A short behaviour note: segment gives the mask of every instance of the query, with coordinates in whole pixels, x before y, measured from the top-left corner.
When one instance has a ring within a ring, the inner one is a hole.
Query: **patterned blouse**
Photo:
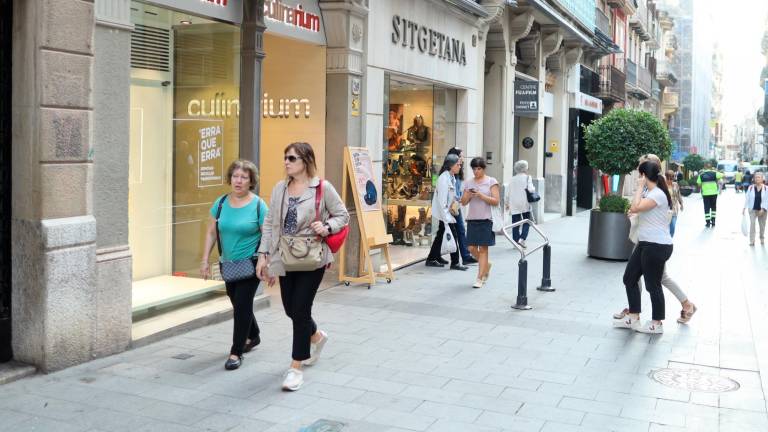
[[[298,226],[297,207],[300,197],[289,197],[288,207],[284,223],[283,230],[283,234],[290,235],[295,234],[298,230]]]

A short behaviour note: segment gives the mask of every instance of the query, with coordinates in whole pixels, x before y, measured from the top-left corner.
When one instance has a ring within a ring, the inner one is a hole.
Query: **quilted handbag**
[[[256,275],[256,267],[255,262],[256,258],[254,250],[254,256],[245,259],[237,260],[224,260],[220,258],[219,264],[222,278],[225,282],[235,282],[255,277]],[[223,204],[227,197],[225,194],[219,201],[216,217],[216,223],[217,245],[220,257],[222,256],[221,240],[219,232],[218,224]],[[257,206],[256,220],[259,221],[259,212],[260,202]]]

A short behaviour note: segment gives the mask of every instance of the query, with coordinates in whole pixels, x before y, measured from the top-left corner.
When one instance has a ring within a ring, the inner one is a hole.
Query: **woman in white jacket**
[[[749,212],[750,226],[750,246],[754,246],[755,242],[756,226],[756,220],[759,224],[760,230],[760,238],[761,244],[765,244],[765,235],[766,219],[768,215],[768,189],[765,184],[764,174],[761,172],[756,172],[753,178],[754,184],[748,187],[746,193],[745,208],[744,206],[742,213]]]
[[[519,160],[514,165],[513,169],[515,174],[510,181],[507,188],[505,199],[507,211],[511,214],[513,223],[526,219],[532,220],[531,207],[527,199],[526,189],[531,192],[536,192],[531,178],[528,174],[528,162],[524,160]],[[529,232],[529,225],[525,223],[522,227],[522,235],[520,232],[520,227],[513,228],[513,239],[517,242],[524,248],[526,247],[525,242]]]
[[[439,220],[439,226],[434,238],[432,246],[426,261],[426,266],[433,267],[444,267],[445,264],[440,262],[443,237],[447,225],[451,232],[453,241],[455,242],[458,234],[456,223],[456,219],[451,212],[451,208],[454,207],[458,210],[458,202],[456,199],[456,184],[455,176],[459,171],[461,167],[458,156],[454,154],[448,154],[445,159],[437,182],[437,186],[433,196],[432,209],[433,216]],[[450,265],[451,269],[464,271],[468,268],[459,262],[458,244],[454,252],[450,254],[451,258]]]

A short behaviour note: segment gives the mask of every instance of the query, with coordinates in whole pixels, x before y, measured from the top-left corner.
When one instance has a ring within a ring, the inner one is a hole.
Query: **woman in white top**
[[[750,227],[750,246],[754,246],[755,242],[756,226],[756,220],[759,224],[760,228],[760,238],[761,244],[765,244],[765,233],[766,221],[768,213],[768,190],[764,183],[764,174],[756,171],[753,178],[754,184],[749,186],[746,191],[746,195],[745,206],[742,213],[749,211]]]
[[[495,178],[485,175],[486,162],[483,158],[477,157],[471,160],[470,165],[474,175],[464,183],[464,188],[461,200],[461,205],[469,205],[467,216],[467,243],[472,254],[479,262],[477,278],[472,288],[482,288],[488,277],[490,269],[489,256],[489,246],[495,245],[495,234],[492,229],[492,207],[500,204],[500,195],[498,182]]]
[[[659,165],[652,161],[645,161],[639,167],[640,176],[635,194],[631,202],[630,212],[638,214],[638,244],[629,260],[623,277],[629,306],[629,313],[621,319],[613,321],[616,327],[633,329],[645,333],[663,333],[662,321],[665,317],[665,301],[661,283],[666,261],[670,258],[673,250],[672,239],[669,229],[672,200]],[[646,289],[650,294],[652,306],[652,320],[640,326],[641,296],[638,284],[641,275],[644,279]]]
[[[513,169],[515,174],[510,181],[507,188],[505,199],[507,212],[508,210],[511,215],[513,223],[526,219],[532,220],[531,207],[527,199],[526,189],[531,192],[536,192],[531,178],[528,174],[528,162],[524,160],[519,160],[514,165]],[[525,242],[529,232],[529,225],[525,223],[522,227],[522,235],[520,232],[520,227],[513,228],[513,239],[517,242],[524,248],[526,247]]]
[[[433,196],[432,209],[433,216],[439,220],[439,226],[434,238],[432,246],[426,261],[426,267],[445,267],[440,261],[443,236],[447,228],[451,231],[454,243],[458,234],[455,217],[452,213],[452,208],[458,213],[458,203],[456,199],[456,181],[455,176],[461,168],[458,155],[448,154],[445,159],[437,182],[437,186]],[[456,251],[450,254],[451,259],[450,264],[451,269],[464,271],[468,268],[459,262],[459,252],[457,243]]]

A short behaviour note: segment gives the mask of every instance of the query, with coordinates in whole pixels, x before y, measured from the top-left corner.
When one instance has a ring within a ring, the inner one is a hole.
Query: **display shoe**
[[[226,362],[225,363],[225,369],[228,370],[233,370],[237,369],[241,366],[242,362],[242,356],[240,356],[236,359],[228,358]]]
[[[302,386],[303,382],[303,372],[300,370],[294,368],[290,368],[286,373],[282,386],[282,389],[286,391],[296,391]]]

